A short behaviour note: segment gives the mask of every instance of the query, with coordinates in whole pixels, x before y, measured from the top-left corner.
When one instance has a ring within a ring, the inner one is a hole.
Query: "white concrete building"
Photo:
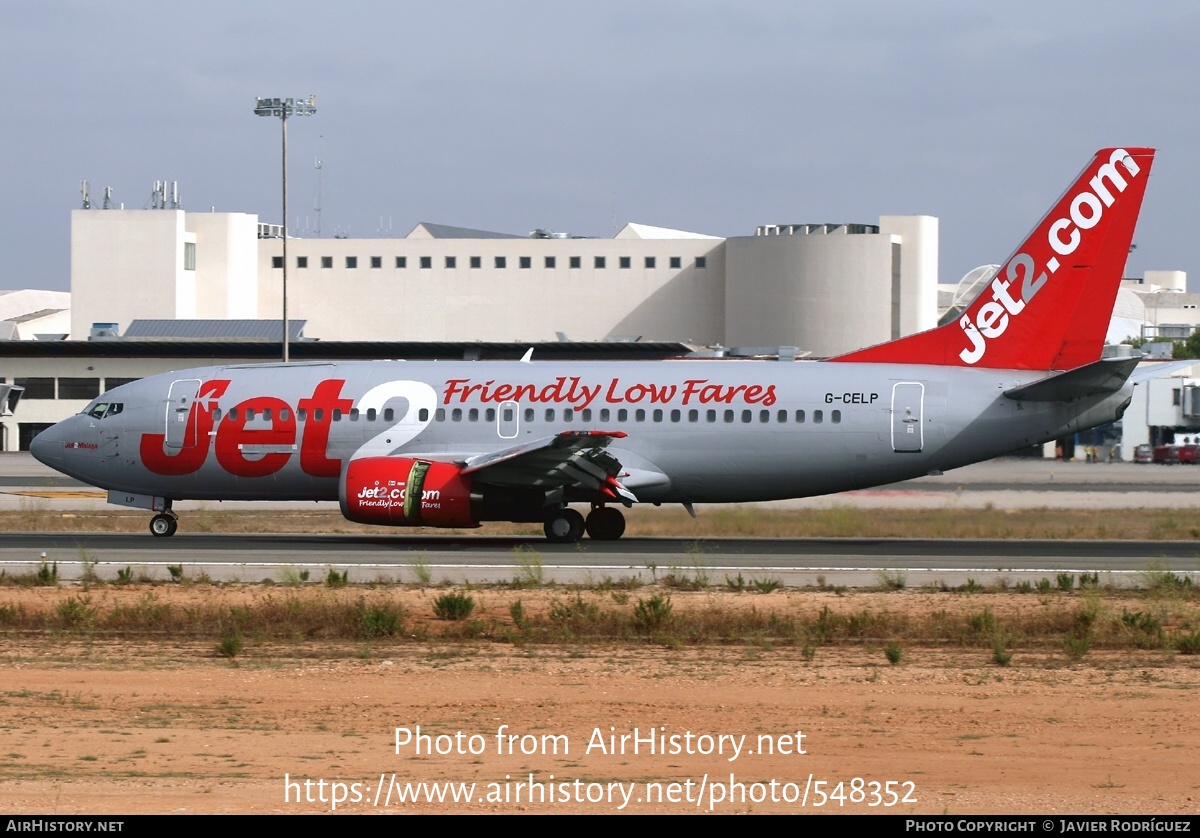
[[[491,341],[553,340],[559,332],[576,341],[628,337],[711,345],[794,346],[818,356],[840,353],[933,326],[936,316],[937,220],[929,217],[886,217],[877,225],[773,225],[760,227],[757,235],[730,239],[630,223],[611,239],[543,235],[517,236],[422,223],[402,239],[288,239],[288,318],[307,321],[306,337],[324,340]],[[85,339],[94,323],[114,323],[122,330],[134,319],[271,318],[281,312],[282,244],[278,227],[259,224],[255,216],[235,213],[191,213],[174,209],[148,210],[75,210],[72,215],[72,338]]]
[[[70,331],[70,293],[35,289],[0,291],[0,340],[63,339]]]

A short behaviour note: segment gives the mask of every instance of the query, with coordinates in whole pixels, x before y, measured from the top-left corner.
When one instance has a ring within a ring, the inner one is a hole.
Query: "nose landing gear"
[[[154,516],[149,523],[149,529],[152,534],[157,537],[169,537],[175,534],[178,528],[177,515],[168,507],[166,510]]]

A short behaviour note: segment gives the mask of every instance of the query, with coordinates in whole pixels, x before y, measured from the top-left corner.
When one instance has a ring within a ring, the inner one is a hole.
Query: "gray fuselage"
[[[1115,419],[1129,394],[1129,386],[1117,393],[1069,402],[1021,402],[1006,397],[1003,391],[1047,377],[1048,373],[893,364],[708,360],[656,362],[384,362],[303,363],[199,368],[150,377],[107,392],[83,412],[37,436],[33,452],[41,461],[99,488],[175,499],[336,500],[342,465],[360,456],[400,456],[459,462],[575,429],[625,433],[606,448],[623,466],[623,481],[641,501],[699,503],[758,501],[825,494],[883,484],[979,461]]]

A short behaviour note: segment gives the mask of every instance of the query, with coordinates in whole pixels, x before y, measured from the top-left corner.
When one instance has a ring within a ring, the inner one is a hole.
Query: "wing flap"
[[[479,480],[493,485],[520,487],[535,486],[549,490],[562,487],[579,487],[597,492],[604,497],[628,503],[638,502],[636,496],[620,482],[621,464],[617,458],[604,450],[613,440],[627,437],[623,431],[567,431],[507,449],[467,458],[462,474],[473,474]]]

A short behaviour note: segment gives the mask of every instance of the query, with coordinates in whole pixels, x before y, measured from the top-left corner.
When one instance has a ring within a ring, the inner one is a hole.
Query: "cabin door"
[[[920,453],[923,448],[923,408],[924,384],[917,382],[900,382],[893,385],[891,411],[892,415],[891,430],[893,451],[897,453]]]
[[[201,383],[199,379],[175,380],[171,385],[165,408],[165,444],[167,449],[177,451],[183,448],[191,448],[199,443],[196,437],[198,422],[189,422],[189,417]]]

